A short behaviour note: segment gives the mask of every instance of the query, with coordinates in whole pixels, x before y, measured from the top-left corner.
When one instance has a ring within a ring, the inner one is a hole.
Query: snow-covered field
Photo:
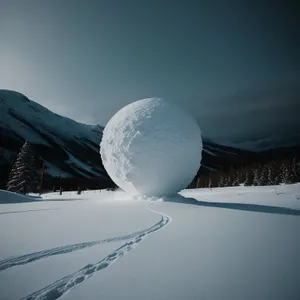
[[[61,196],[56,193],[47,194],[41,198],[26,198],[0,190],[0,299],[43,299],[50,300],[63,298],[68,300],[99,299],[137,299],[141,300],[166,299],[231,299],[300,299],[300,184],[287,186],[267,187],[251,187],[187,190],[175,198],[159,199],[144,199],[134,198],[122,192],[101,191],[86,191],[79,195],[74,192],[66,192]]]

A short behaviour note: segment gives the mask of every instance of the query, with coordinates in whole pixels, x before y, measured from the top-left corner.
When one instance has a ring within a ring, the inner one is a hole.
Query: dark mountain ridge
[[[99,125],[90,125],[79,123],[71,119],[56,114],[41,105],[14,91],[0,90],[0,165],[1,171],[0,188],[4,188],[9,172],[16,157],[25,140],[29,141],[36,153],[46,165],[46,173],[48,180],[48,185],[63,185],[76,187],[79,183],[87,188],[104,187],[109,187],[113,185],[102,164],[99,153],[99,146],[102,136],[103,127]],[[286,155],[291,152],[296,152],[300,149],[295,147],[284,150],[274,150],[261,153],[256,153],[217,144],[204,138],[202,142],[204,146],[201,173],[205,173],[228,168],[233,165],[240,165],[254,160],[268,158],[271,153],[274,157],[281,152]]]

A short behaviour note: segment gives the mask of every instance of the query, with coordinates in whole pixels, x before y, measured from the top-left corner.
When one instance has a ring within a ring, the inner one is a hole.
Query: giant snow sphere
[[[104,130],[102,140],[100,146],[100,152],[103,164],[108,174],[115,183],[126,192],[151,196],[165,196],[174,194],[187,187],[196,174],[200,166],[202,149],[202,142],[200,129],[193,119],[185,112],[175,105],[158,98],[150,98],[134,102],[126,106],[117,112],[109,121]]]

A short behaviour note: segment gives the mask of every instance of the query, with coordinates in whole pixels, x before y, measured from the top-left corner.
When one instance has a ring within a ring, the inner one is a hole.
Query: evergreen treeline
[[[284,184],[290,184],[300,182],[300,162],[299,158],[295,157],[291,159],[284,159],[280,161],[272,161],[265,163],[253,163],[249,165],[233,168],[232,166],[229,170],[200,175],[196,177],[192,184],[190,184],[189,188],[225,187],[242,185],[249,186],[260,186]]]
[[[199,174],[187,188],[227,187],[244,185],[245,186],[261,186],[268,185],[289,184],[300,182],[300,161],[299,157],[295,156],[291,159],[278,159],[262,163],[253,163],[246,165],[232,167],[227,170],[212,172],[208,174]],[[25,194],[31,192],[37,192],[39,183],[37,168],[37,159],[31,145],[26,141],[19,153],[10,173],[7,185],[7,190],[18,193]],[[93,185],[93,188],[103,188],[100,184],[100,180],[74,179],[75,178],[65,179],[58,178],[55,182],[53,177],[48,183],[46,175],[45,182],[46,189],[53,188],[53,186],[62,187],[65,189],[73,189],[78,188],[78,194],[83,189],[88,188],[89,185]],[[114,185],[110,184],[111,188]]]

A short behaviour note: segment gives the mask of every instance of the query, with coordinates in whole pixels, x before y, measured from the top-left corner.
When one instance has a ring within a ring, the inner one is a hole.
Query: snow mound
[[[202,141],[200,128],[192,118],[178,107],[168,102],[158,98],[148,98],[131,103],[116,113],[110,120],[104,130],[102,140],[100,146],[100,152],[103,164],[107,172],[111,178],[116,184],[127,192],[134,194],[142,194],[152,196],[172,195],[180,191],[188,185],[196,174],[200,166],[202,151]]]
[[[18,203],[27,202],[38,201],[38,199],[42,200],[41,199],[40,197],[36,196],[23,195],[7,191],[3,190],[0,190],[0,204]]]

